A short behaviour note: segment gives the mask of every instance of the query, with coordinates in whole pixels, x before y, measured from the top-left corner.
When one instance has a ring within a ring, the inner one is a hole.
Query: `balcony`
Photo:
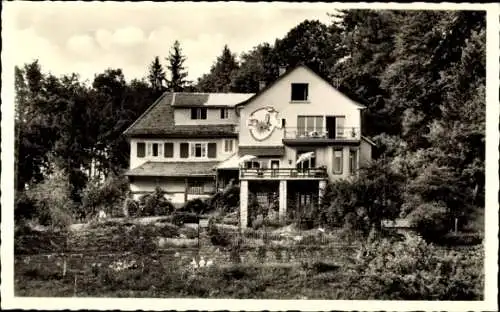
[[[301,144],[316,144],[323,143],[327,144],[334,143],[348,143],[358,144],[361,137],[359,127],[346,126],[344,127],[337,127],[335,131],[330,132],[325,129],[317,129],[313,130],[304,128],[285,128],[284,133],[283,142],[288,145]]]
[[[306,169],[294,168],[266,169],[256,168],[251,169],[240,169],[240,179],[243,180],[300,180],[308,180],[323,180],[328,178],[326,168],[310,168]]]

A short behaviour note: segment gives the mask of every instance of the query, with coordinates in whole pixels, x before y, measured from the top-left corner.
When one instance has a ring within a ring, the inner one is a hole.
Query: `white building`
[[[164,93],[125,133],[129,139],[131,147],[129,176],[131,192],[136,196],[153,191],[156,186],[160,186],[174,203],[181,204],[189,199],[209,196],[232,180],[240,184],[240,215],[242,228],[249,223],[248,203],[249,193],[255,194],[261,204],[270,205],[275,201],[280,219],[285,219],[290,209],[301,209],[317,203],[327,182],[356,175],[359,167],[370,160],[373,142],[361,135],[361,112],[364,107],[345,96],[306,66],[299,66],[284,73],[273,83],[263,88],[256,94]]]

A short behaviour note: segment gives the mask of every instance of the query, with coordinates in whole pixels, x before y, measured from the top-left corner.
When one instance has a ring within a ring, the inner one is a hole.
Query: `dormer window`
[[[201,107],[196,107],[198,108],[191,108],[191,119],[203,119],[203,120],[207,119],[207,108],[205,107],[199,108]]]
[[[303,102],[308,100],[308,84],[306,83],[292,83],[291,86],[291,101]]]

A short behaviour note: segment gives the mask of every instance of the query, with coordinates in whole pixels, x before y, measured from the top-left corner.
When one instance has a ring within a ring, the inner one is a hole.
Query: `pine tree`
[[[230,50],[226,44],[223,49],[222,54],[218,57],[216,61],[212,66],[209,74],[206,74],[199,79],[198,84],[198,89],[203,92],[229,92],[233,91],[231,84],[232,79],[239,67],[234,54]]]
[[[182,92],[185,87],[188,83],[186,79],[188,73],[183,65],[186,59],[182,52],[179,41],[175,40],[172,50],[167,59],[169,65],[167,67],[170,72],[170,79],[168,82],[168,87],[170,91],[177,92]]]
[[[166,81],[166,76],[158,56],[155,56],[154,60],[152,62],[149,67],[148,80],[153,90],[157,92],[160,92],[164,90],[163,82]]]

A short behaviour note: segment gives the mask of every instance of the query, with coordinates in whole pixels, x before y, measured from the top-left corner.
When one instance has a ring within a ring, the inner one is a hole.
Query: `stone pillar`
[[[327,183],[327,181],[326,180],[323,180],[319,181],[319,189],[318,196],[319,194],[318,200],[318,204],[321,205],[322,203],[322,198],[324,195]]]
[[[280,180],[279,189],[279,221],[283,223],[284,222],[285,222],[287,211],[287,181],[285,180]]]
[[[248,181],[246,180],[241,180],[240,183],[240,228],[243,229],[247,228],[248,218]]]

